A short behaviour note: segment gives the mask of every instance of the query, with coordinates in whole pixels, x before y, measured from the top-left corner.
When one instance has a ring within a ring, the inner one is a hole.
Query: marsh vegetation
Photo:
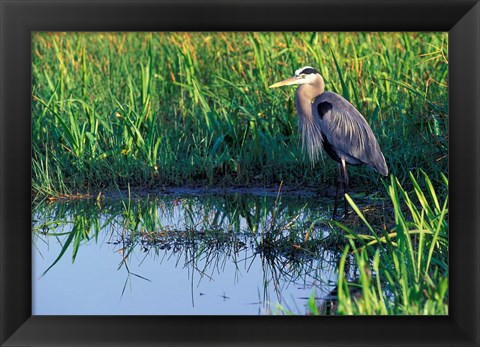
[[[322,251],[328,250],[335,267],[336,314],[448,314],[448,65],[446,33],[35,33],[32,37],[32,194],[34,210],[44,216],[33,226],[34,232],[43,237],[51,236],[60,243],[60,257],[82,251],[81,245],[92,239],[107,221],[115,221],[116,231],[132,249],[166,246],[183,235],[182,247],[199,242],[205,252],[212,250],[210,242],[226,253],[252,241],[251,253],[271,256],[273,264],[290,254],[303,254],[313,273],[318,273]],[[329,221],[336,165],[327,158],[313,167],[301,151],[292,90],[269,90],[267,85],[291,75],[299,66],[314,65],[325,79],[327,90],[336,92],[352,102],[368,121],[384,153],[391,176],[383,180],[368,167],[349,168],[351,193],[348,198],[353,211],[345,220]],[[241,214],[247,223],[232,229],[215,222],[201,230],[193,228],[184,219],[175,234],[167,234],[158,213],[164,194],[175,187],[221,192],[223,203],[216,202],[212,214],[220,213],[219,206],[231,204],[224,218],[231,221]],[[263,208],[243,204],[224,192],[232,189],[252,189],[259,192],[269,191],[272,201],[267,214],[244,217]],[[300,190],[307,192],[302,197],[310,212],[297,219],[295,213],[284,215],[288,194]],[[320,295],[312,291],[309,312],[322,313]],[[132,192],[156,202],[137,211]],[[60,210],[77,200],[83,205],[59,216],[45,211]],[[69,222],[59,231],[50,227],[63,220]],[[279,308],[275,313],[290,313],[289,308]],[[354,286],[363,294],[352,296]],[[121,194],[124,198],[117,204],[112,204]],[[321,288],[313,279],[312,288]],[[152,244],[141,244],[152,237]]]

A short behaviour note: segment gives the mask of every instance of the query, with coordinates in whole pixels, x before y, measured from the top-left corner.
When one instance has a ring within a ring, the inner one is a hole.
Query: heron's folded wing
[[[378,170],[382,175],[386,176],[388,172],[384,157],[381,151],[377,141],[369,125],[357,109],[349,102],[339,95],[331,92],[325,92],[318,97],[312,106],[317,108],[320,121],[320,125],[323,135],[333,148]]]

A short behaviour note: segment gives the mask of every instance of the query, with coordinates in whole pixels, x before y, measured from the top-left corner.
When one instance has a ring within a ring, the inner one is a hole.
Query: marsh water
[[[293,312],[300,315],[308,312],[308,300],[313,297],[319,303],[328,293],[336,280],[336,267],[340,254],[335,248],[327,246],[331,230],[326,220],[331,212],[327,208],[331,202],[305,192],[278,194],[275,190],[225,191],[176,190],[167,192],[137,194],[126,192],[104,197],[35,204],[33,211],[33,315],[257,315]]]

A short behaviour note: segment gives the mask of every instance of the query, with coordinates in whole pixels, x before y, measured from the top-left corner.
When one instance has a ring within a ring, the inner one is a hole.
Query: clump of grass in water
[[[353,200],[347,196],[349,203],[372,234],[360,234],[338,222],[334,222],[346,232],[349,243],[344,250],[339,267],[339,277],[337,289],[338,299],[336,305],[336,313],[344,315],[444,315],[448,314],[448,196],[441,200],[426,173],[422,172],[423,180],[425,184],[424,193],[415,177],[410,173],[414,192],[408,193],[396,178],[391,175],[391,182],[386,188],[394,208],[395,225],[391,230],[378,232],[371,226]],[[358,281],[349,284],[344,272],[347,259],[353,253],[358,273]],[[448,179],[443,175],[444,188],[448,189]],[[402,210],[402,205],[406,205],[406,210]],[[413,194],[417,199],[410,198]],[[353,291],[358,293],[352,296]]]

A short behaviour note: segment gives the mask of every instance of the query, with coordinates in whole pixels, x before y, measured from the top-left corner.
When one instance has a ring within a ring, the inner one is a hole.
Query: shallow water
[[[285,310],[300,314],[307,313],[307,299],[313,295],[320,301],[331,290],[336,278],[335,268],[340,254],[322,246],[322,240],[327,239],[330,231],[327,223],[321,222],[330,212],[324,210],[328,202],[307,194],[287,194],[279,196],[270,192],[215,192],[201,195],[183,191],[160,195],[144,195],[126,199],[110,197],[99,201],[95,199],[35,205],[33,213],[33,315],[250,315],[283,313],[278,304]]]

